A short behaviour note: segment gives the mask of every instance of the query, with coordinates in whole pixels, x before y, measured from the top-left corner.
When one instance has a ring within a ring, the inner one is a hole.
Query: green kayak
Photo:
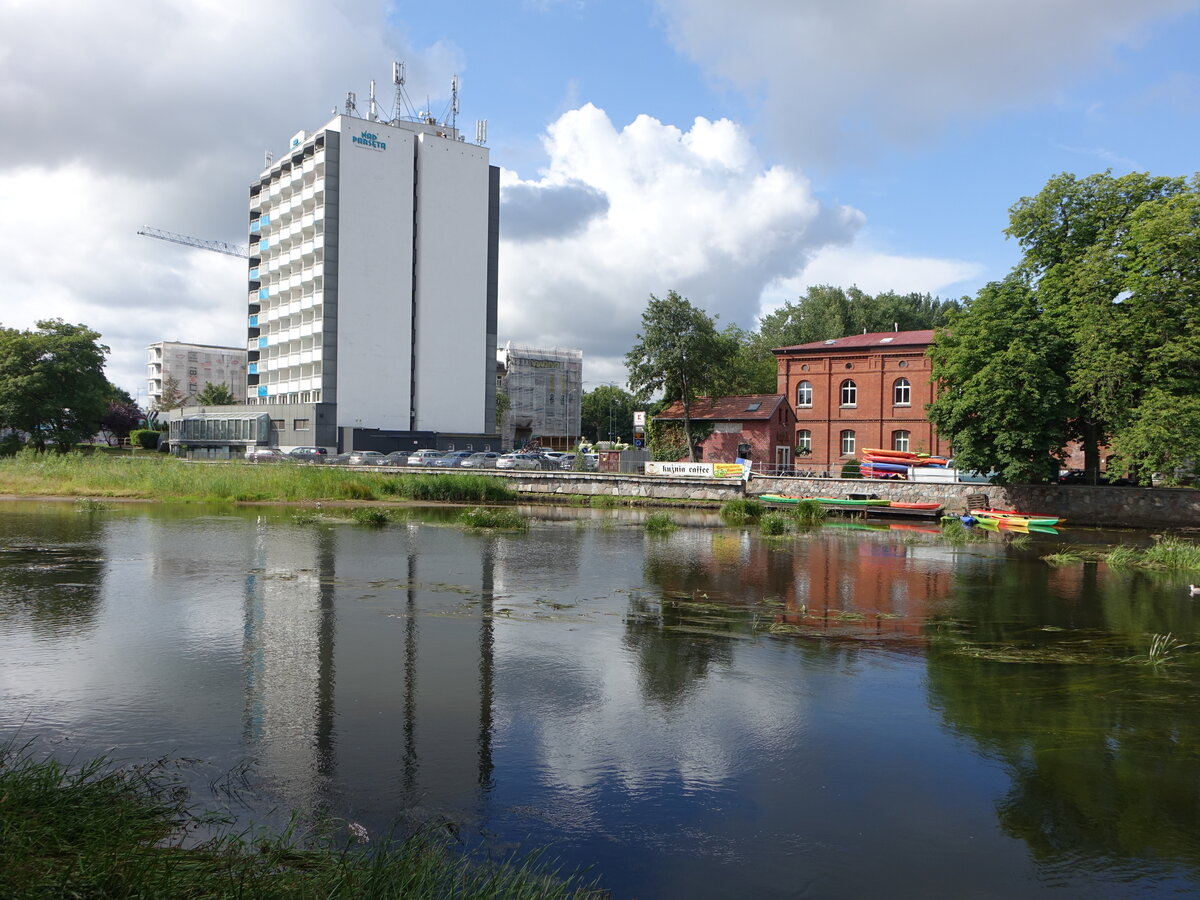
[[[814,501],[826,506],[839,507],[852,507],[889,506],[891,501],[878,499],[868,499],[858,500],[816,497],[805,497],[801,498],[767,494],[762,494],[759,498],[766,502],[794,504],[806,501]]]

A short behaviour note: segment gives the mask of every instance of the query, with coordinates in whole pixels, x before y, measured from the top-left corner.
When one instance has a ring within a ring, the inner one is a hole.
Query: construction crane
[[[222,241],[204,240],[180,234],[168,232],[147,226],[143,226],[137,230],[137,234],[196,248],[224,254],[241,258],[248,258],[249,252],[248,247],[236,245]]]

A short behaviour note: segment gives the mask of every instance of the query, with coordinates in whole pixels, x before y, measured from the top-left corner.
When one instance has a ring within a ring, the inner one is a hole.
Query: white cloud
[[[369,79],[390,76],[390,59],[405,59],[411,96],[443,96],[451,72],[462,69],[457,49],[441,44],[420,50],[409,49],[385,21],[386,5],[375,0],[292,0],[284,15],[270,15],[271,40],[265,37],[263,7],[202,0],[126,0],[118,4],[43,0],[0,4],[0,174],[0,241],[5,248],[5,265],[0,271],[1,321],[7,327],[30,327],[37,319],[59,317],[98,329],[113,352],[108,369],[110,379],[133,392],[144,388],[146,344],[173,339],[239,345],[245,340],[245,262],[136,236],[141,224],[238,243],[246,241],[246,189],[261,167],[264,150],[283,148],[292,133],[321,124],[352,89],[364,110]],[[380,101],[390,111],[391,87],[385,82]]]
[[[523,197],[540,191],[551,197],[568,186],[608,202],[591,206],[585,224],[536,238],[524,224],[524,206],[513,211],[521,217],[514,237],[505,233],[506,210],[502,208],[501,337],[546,346],[583,346],[589,381],[624,380],[619,358],[631,345],[649,294],[663,296],[672,288],[721,320],[751,327],[767,285],[798,275],[821,249],[851,243],[865,217],[851,207],[830,207],[819,202],[803,174],[783,166],[764,167],[745,132],[735,123],[697,118],[688,132],[642,115],[619,132],[603,111],[589,104],[565,114],[549,127],[544,143],[548,161],[540,178],[530,182],[509,171],[504,173],[505,192]]]
[[[860,0],[832,3],[822,0],[751,0],[733,5],[725,0],[659,0],[675,45],[711,74],[761,102],[763,118],[783,149],[808,162],[828,162],[845,154],[868,155],[890,144],[916,144],[957,118],[982,116],[1007,107],[1050,101],[1064,81],[1108,65],[1117,46],[1136,44],[1148,24],[1198,8],[1196,0],[1054,0],[1009,0],[1000,4],[955,0]]]

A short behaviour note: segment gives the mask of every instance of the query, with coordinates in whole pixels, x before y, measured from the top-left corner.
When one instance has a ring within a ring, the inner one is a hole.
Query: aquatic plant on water
[[[827,510],[818,500],[802,500],[790,507],[789,513],[799,524],[820,524],[827,516]]]
[[[751,498],[739,498],[724,502],[721,506],[719,513],[722,520],[728,524],[741,525],[759,519],[765,511],[766,507],[761,501]]]
[[[776,536],[785,534],[788,529],[788,517],[778,512],[771,512],[762,516],[759,522],[759,529],[761,534],[767,536]]]
[[[465,511],[459,516],[459,521],[469,528],[484,529],[527,530],[529,526],[526,518],[514,510],[480,507],[476,507]]]
[[[371,527],[382,527],[388,525],[391,520],[389,515],[386,509],[361,507],[352,510],[351,517],[356,523]]]
[[[670,516],[670,515],[664,512],[655,512],[647,516],[644,525],[645,531],[653,533],[667,533],[672,531],[679,527]]]

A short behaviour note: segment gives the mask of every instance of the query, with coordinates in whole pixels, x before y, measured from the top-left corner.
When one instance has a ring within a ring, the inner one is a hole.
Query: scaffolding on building
[[[509,397],[509,406],[501,424],[502,444],[507,447],[519,447],[536,438],[546,448],[570,449],[578,444],[581,426],[582,377],[582,349],[537,348],[510,342],[499,352],[502,369],[500,391]]]

